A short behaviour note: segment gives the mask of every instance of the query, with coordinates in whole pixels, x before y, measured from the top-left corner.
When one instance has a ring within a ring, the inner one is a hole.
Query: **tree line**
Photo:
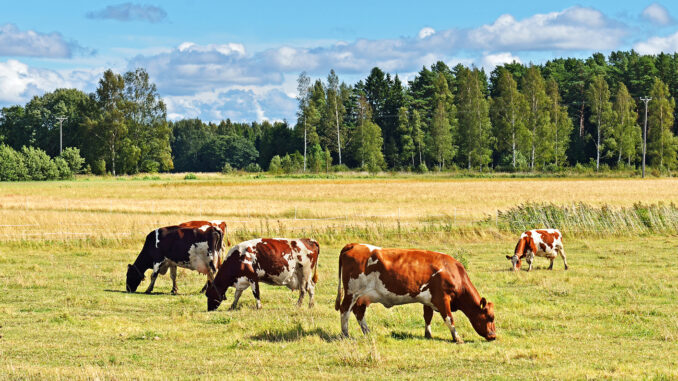
[[[166,171],[227,171],[232,169],[267,170],[274,172],[315,172],[346,169],[427,171],[457,168],[504,171],[532,170],[553,171],[576,165],[611,168],[636,168],[642,160],[642,128],[645,118],[645,103],[639,99],[647,96],[647,163],[655,168],[672,170],[678,165],[675,110],[675,100],[678,90],[678,54],[640,55],[634,51],[616,51],[607,56],[597,53],[586,59],[557,58],[540,65],[509,63],[496,67],[489,75],[481,68],[458,65],[449,68],[443,61],[423,68],[407,83],[375,66],[366,78],[351,85],[341,82],[332,69],[326,79],[312,80],[305,72],[298,75],[297,120],[293,127],[286,122],[205,122],[198,119],[167,121],[166,107],[145,70],[139,69],[122,74],[105,71],[94,93],[88,94],[76,89],[60,89],[35,97],[24,106],[7,106],[0,111],[0,144],[6,157],[22,160],[32,148],[56,159],[59,155],[59,116],[68,118],[63,122],[63,146],[76,148],[84,163],[71,171],[119,174]]]

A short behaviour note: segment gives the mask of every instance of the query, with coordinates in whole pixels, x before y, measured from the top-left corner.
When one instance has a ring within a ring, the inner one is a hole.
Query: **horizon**
[[[325,79],[331,68],[336,71],[340,80],[351,85],[367,76],[373,67],[398,75],[405,84],[423,67],[441,60],[450,66],[460,63],[484,68],[488,72],[498,65],[513,61],[539,64],[558,57],[586,58],[597,51],[607,55],[612,51],[633,49],[642,54],[675,53],[678,49],[678,5],[665,2],[623,3],[609,1],[573,3],[548,1],[537,4],[497,4],[489,1],[479,13],[472,4],[449,4],[438,2],[414,8],[405,2],[373,3],[346,2],[338,6],[310,3],[225,4],[217,2],[182,0],[168,1],[161,4],[108,1],[94,5],[81,0],[62,5],[39,0],[7,5],[0,19],[0,107],[27,103],[32,97],[61,88],[74,88],[93,93],[104,70],[111,69],[120,73],[140,67],[147,71],[167,106],[168,120],[198,118],[208,123],[229,119],[234,122],[287,120],[293,126],[297,109],[296,78],[304,70],[313,79]]]

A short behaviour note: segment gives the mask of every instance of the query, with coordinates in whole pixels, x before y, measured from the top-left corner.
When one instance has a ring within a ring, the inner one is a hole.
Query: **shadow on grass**
[[[274,342],[290,342],[297,341],[308,336],[317,336],[326,342],[334,342],[342,339],[342,336],[338,334],[332,334],[328,333],[322,329],[318,328],[311,330],[305,330],[299,323],[296,326],[288,330],[267,330],[251,337],[252,340]]]
[[[447,338],[441,337],[433,337],[428,339],[423,335],[415,335],[411,333],[407,332],[397,331],[392,331],[390,337],[396,340],[417,340],[426,341],[430,340],[433,341],[446,342],[452,344],[456,344],[451,337]],[[465,340],[464,343],[472,343],[478,340]]]
[[[129,294],[133,294],[145,296],[160,295],[173,295],[170,293],[156,292],[152,292],[148,294],[143,292],[138,292],[130,293],[124,290],[119,290],[105,289],[102,291],[107,292],[116,293]]]

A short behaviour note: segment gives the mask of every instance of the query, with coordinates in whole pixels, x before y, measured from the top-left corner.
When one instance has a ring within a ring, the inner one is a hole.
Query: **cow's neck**
[[[473,285],[469,282],[466,282],[463,292],[455,298],[454,307],[460,310],[471,320],[482,312],[480,306],[480,302],[481,298],[479,294]]]
[[[139,254],[133,265],[141,272],[143,273],[144,271],[153,267],[153,263],[151,256],[146,253],[143,252]]]

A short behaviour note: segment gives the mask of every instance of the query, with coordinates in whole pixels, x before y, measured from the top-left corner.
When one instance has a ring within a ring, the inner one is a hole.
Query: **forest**
[[[373,172],[393,170],[425,172],[430,170],[517,171],[557,172],[572,167],[585,167],[593,170],[638,169],[643,157],[643,128],[647,122],[646,164],[662,174],[677,168],[678,139],[676,135],[675,100],[678,90],[678,54],[640,55],[633,50],[611,52],[607,57],[599,52],[587,58],[556,58],[539,65],[514,62],[498,66],[488,74],[481,68],[460,65],[451,67],[440,61],[422,69],[406,84],[398,76],[374,67],[367,77],[353,84],[343,83],[332,69],[326,78],[311,79],[305,72],[298,76],[297,119],[293,126],[288,121],[234,122],[228,119],[217,123],[191,119],[168,121],[165,103],[143,68],[121,74],[106,70],[93,94],[76,89],[60,89],[35,97],[26,104],[2,108],[0,112],[0,180],[13,180],[67,177],[66,164],[71,173],[128,174],[143,172],[209,172],[242,169],[252,172],[266,170],[276,173],[317,172],[357,169]],[[40,175],[35,163],[37,157],[54,163],[46,166],[53,175]],[[63,148],[69,148],[67,157],[60,153],[58,117],[63,117]]]

